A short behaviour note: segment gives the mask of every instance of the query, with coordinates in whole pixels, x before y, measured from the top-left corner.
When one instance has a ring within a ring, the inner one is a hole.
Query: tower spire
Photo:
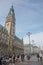
[[[13,5],[12,5],[9,12],[7,17],[6,18],[6,22],[5,26],[8,31],[8,34],[15,36],[15,15]]]
[[[9,14],[14,15],[14,12],[13,3],[9,11]]]

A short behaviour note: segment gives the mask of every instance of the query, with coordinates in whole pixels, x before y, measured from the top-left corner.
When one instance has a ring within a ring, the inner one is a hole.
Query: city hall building
[[[20,54],[24,53],[23,40],[24,39],[20,39],[16,36],[15,32],[15,28],[16,22],[14,10],[13,6],[11,6],[11,7],[8,14],[6,18],[5,24],[4,28],[1,24],[0,27],[0,53],[3,53],[1,54],[6,53],[11,53],[15,52],[15,54]]]

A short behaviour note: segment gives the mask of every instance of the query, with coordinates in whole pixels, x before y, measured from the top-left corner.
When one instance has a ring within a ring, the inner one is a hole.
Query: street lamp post
[[[30,41],[30,37],[31,33],[29,31],[27,34],[29,38],[29,55],[31,52]]]
[[[34,53],[34,40],[32,40],[33,50],[33,55]]]

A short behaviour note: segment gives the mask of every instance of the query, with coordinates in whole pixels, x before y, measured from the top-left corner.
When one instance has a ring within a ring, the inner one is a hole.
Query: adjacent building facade
[[[41,49],[39,48],[41,47],[34,46],[31,44],[25,44],[24,47],[24,54],[35,54],[39,53]]]

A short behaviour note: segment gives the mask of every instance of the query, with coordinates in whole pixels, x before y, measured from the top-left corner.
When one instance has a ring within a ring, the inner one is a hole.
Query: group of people
[[[7,56],[9,57],[8,61],[9,59],[9,63],[14,63],[15,65],[15,53],[13,53],[12,57],[11,55]],[[6,61],[5,63],[6,60],[4,56],[0,56],[0,65],[4,65],[5,65]],[[3,64],[3,63],[4,63],[5,64]]]
[[[16,55],[14,52],[11,57],[11,55],[9,55],[9,63],[11,63],[15,64],[15,62],[22,61],[24,61],[24,54],[19,55],[21,54]],[[3,58],[1,56],[0,58],[0,65],[2,65],[2,62]]]
[[[24,56],[26,55],[23,54],[19,55],[21,54],[15,55],[15,52],[12,57],[12,61],[13,65],[17,62],[23,61],[22,62],[24,61]]]
[[[22,61],[22,62],[27,58],[29,61],[30,57],[30,56],[22,54],[20,55],[21,54],[16,55],[14,52],[12,56],[9,56],[9,59],[11,63],[15,64],[15,62]],[[42,53],[38,53],[37,55],[38,61],[42,61]],[[2,57],[0,57],[0,65],[2,65]]]
[[[42,61],[42,53],[41,52],[37,54],[38,61]]]

